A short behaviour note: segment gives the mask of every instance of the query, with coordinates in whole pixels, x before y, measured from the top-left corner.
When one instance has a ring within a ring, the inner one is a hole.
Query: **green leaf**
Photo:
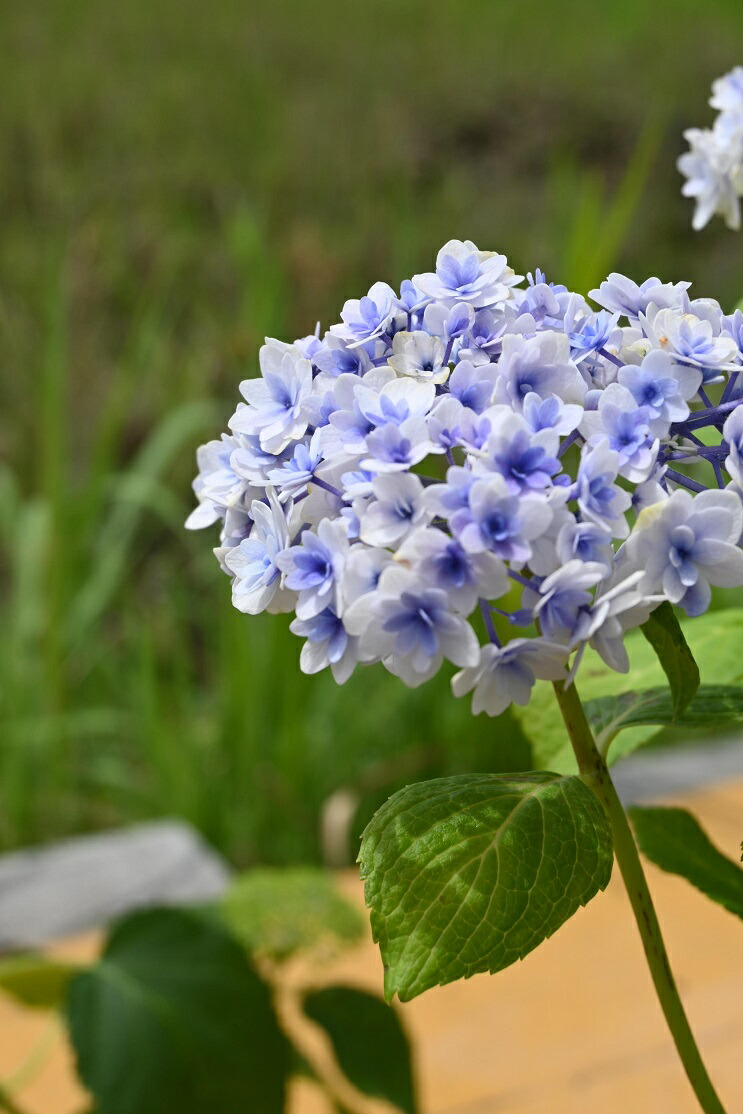
[[[370,1096],[387,1100],[407,1114],[416,1114],[417,1108],[409,1042],[397,1012],[378,997],[352,987],[333,986],[307,993],[304,1000],[304,1010],[307,1016],[325,1030],[330,1038],[337,1062],[348,1080],[360,1091]]]
[[[674,712],[677,718],[691,701],[700,684],[700,672],[671,604],[665,601],[654,611],[640,629],[652,646],[667,677],[672,696]]]
[[[0,958],[0,989],[14,998],[25,1006],[43,1009],[55,1009],[62,1005],[69,980],[81,969],[74,965],[45,957],[35,953],[17,953]]]
[[[116,925],[98,964],[73,979],[68,990],[67,1019],[80,1077],[96,1099],[98,1114],[162,1114],[167,1111],[189,1114],[217,1111],[221,1114],[244,1114],[245,1110],[282,1114],[290,1052],[273,1013],[270,991],[250,966],[243,948],[216,922],[192,911],[164,909],[136,913]]]
[[[360,860],[374,937],[379,942],[385,966],[385,993],[407,1001],[430,987],[486,971],[493,973],[522,958],[609,883],[612,865],[612,842],[609,821],[596,796],[580,778],[542,772],[530,774],[456,776],[412,785],[394,795],[378,812],[363,834]]]
[[[743,656],[732,650],[743,642],[743,607],[708,613],[685,623],[684,628],[702,676],[720,685],[743,685]],[[514,709],[516,716],[530,739],[535,767],[570,773],[578,772],[570,742],[557,706],[551,684],[537,681],[528,706]],[[626,693],[629,676],[612,671],[594,651],[588,647],[577,675],[577,686],[583,701]],[[667,680],[654,649],[638,629],[629,633],[625,641],[630,660],[630,676],[634,685],[641,690],[667,686]],[[625,728],[610,749],[609,761],[613,762],[651,741],[659,732],[659,726],[649,724]]]
[[[610,740],[619,730],[640,725],[674,726],[720,730],[743,724],[743,686],[702,685],[684,711],[677,715],[674,707],[672,695],[667,687],[619,694],[587,701],[584,705],[587,717],[600,743]]]
[[[250,950],[277,960],[285,959],[298,951],[324,945],[336,950],[362,938],[365,926],[362,913],[339,893],[331,876],[320,868],[260,868],[243,875],[234,882],[223,899],[222,910],[225,920],[233,933]]]
[[[696,819],[688,811],[678,808],[634,807],[628,810],[640,849],[647,858],[665,871],[680,875],[706,895],[743,919],[743,869],[719,851],[712,843]]]

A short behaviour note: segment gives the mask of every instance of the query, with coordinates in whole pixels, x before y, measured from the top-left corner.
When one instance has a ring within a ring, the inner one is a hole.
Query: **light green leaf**
[[[482,972],[499,970],[522,958],[609,883],[612,865],[612,843],[609,821],[596,796],[580,778],[542,772],[530,774],[457,776],[416,784],[396,793],[378,812],[363,834],[360,860],[374,937],[379,942],[385,966],[385,994],[390,1000],[396,992],[404,1002],[431,987]]]
[[[703,678],[725,686],[743,684],[743,656],[731,650],[743,642],[743,608],[732,608],[724,611],[714,611],[684,623],[684,630]],[[667,679],[654,650],[640,630],[629,632],[625,642],[630,660],[629,675],[612,671],[592,649],[587,649],[577,675],[576,684],[583,701],[626,693],[629,677],[638,689],[666,687]],[[574,756],[550,683],[537,681],[528,706],[513,710],[531,741],[535,767],[570,773],[578,771]],[[613,762],[652,740],[660,732],[657,725],[639,725],[624,729],[610,748],[609,761]]]
[[[702,685],[684,711],[677,715],[674,707],[672,695],[668,688],[657,688],[636,692],[630,692],[587,701],[585,705],[586,714],[600,744],[609,741],[616,733],[625,728],[642,725],[674,726],[720,730],[743,724],[743,686]]]
[[[80,1077],[95,1098],[98,1114],[202,1114],[209,1110],[225,1114],[245,1114],[246,1110],[283,1114],[289,1062],[288,1046],[274,1015],[270,992],[249,964],[244,949],[211,918],[184,910],[162,909],[135,914],[118,923],[98,964],[71,980],[68,992],[67,1019]]]
[[[364,923],[362,913],[339,893],[330,874],[318,868],[300,867],[275,869],[267,868],[255,869],[237,879],[231,886],[222,901],[222,913],[233,934],[251,951],[279,960],[285,959],[298,951],[324,945],[334,951],[363,937]]]
[[[640,629],[657,654],[660,663],[667,677],[672,697],[674,713],[677,717],[691,701],[700,684],[700,672],[671,604],[665,601],[654,611]]]
[[[665,871],[679,875],[687,880],[704,894],[743,919],[743,869],[719,851],[712,843],[694,816],[685,810],[677,808],[634,807],[628,810],[640,849],[647,858]]]
[[[81,969],[74,965],[45,957],[35,953],[16,953],[0,958],[0,990],[8,994],[24,1005],[35,1008],[46,1009],[55,1009],[62,1005],[69,980]]]
[[[352,987],[332,986],[308,993],[304,1000],[304,1010],[308,1017],[326,1031],[332,1043],[337,1062],[347,1079],[364,1094],[389,1101],[406,1114],[416,1114],[417,1108],[409,1042],[397,1012],[378,997]]]

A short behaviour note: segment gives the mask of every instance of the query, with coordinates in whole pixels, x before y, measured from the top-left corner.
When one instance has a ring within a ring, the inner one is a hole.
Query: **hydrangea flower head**
[[[683,133],[690,149],[678,159],[678,168],[686,179],[681,193],[695,199],[696,205],[692,223],[694,230],[700,230],[716,215],[721,215],[730,229],[739,230],[741,222],[740,199],[743,195],[743,67],[737,66],[729,73],[713,82],[713,95],[708,103],[719,111],[712,127],[707,129],[691,128]]]
[[[524,285],[501,254],[479,250],[471,241],[451,241],[440,250],[434,268],[394,287],[377,281],[365,296],[345,302],[338,324],[290,344],[268,339],[260,354],[260,376],[244,381],[229,433],[199,449],[192,529],[221,525],[217,557],[231,581],[234,605],[243,612],[294,611],[290,629],[303,640],[300,667],[310,674],[328,667],[340,684],[358,667],[378,662],[410,686],[420,685],[451,662],[454,694],[472,693],[472,711],[497,715],[511,703],[527,703],[536,679],[571,681],[588,644],[619,672],[629,668],[623,637],[665,599],[696,616],[710,603],[711,587],[743,585],[743,316],[724,314],[713,299],[689,299],[688,283],[610,275],[591,295],[600,308],[535,271]],[[721,113],[735,112],[739,77],[715,86]]]

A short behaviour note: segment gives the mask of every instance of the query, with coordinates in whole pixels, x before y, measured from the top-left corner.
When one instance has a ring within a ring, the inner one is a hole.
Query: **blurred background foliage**
[[[333,323],[345,298],[428,268],[441,242],[456,236],[505,252],[520,272],[538,267],[583,291],[615,267],[635,276],[693,280],[695,290],[732,306],[743,292],[741,243],[718,223],[694,236],[674,165],[684,127],[707,124],[710,80],[742,60],[743,8],[737,0],[603,5],[576,0],[530,6],[508,0],[459,2],[250,0],[3,0],[0,20],[0,849],[155,815],[183,815],[238,864],[313,861],[320,855],[320,813],[329,796],[348,785],[361,801],[353,833],[393,788],[415,778],[474,769],[523,769],[530,764],[529,746],[513,719],[476,720],[449,696],[445,676],[412,694],[380,670],[361,672],[342,690],[329,677],[303,678],[286,620],[238,615],[210,550],[215,538],[184,533],[196,444],[219,434],[234,407],[239,379],[254,373],[263,335],[290,338]]]

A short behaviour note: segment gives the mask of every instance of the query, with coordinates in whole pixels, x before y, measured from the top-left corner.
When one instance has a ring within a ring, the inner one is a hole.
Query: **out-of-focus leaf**
[[[365,923],[362,913],[338,892],[331,875],[319,868],[303,867],[282,869],[260,868],[244,874],[232,884],[222,901],[223,914],[233,934],[253,952],[282,960],[301,950],[325,944],[334,950],[355,942],[363,935]]]
[[[677,715],[674,707],[673,698],[668,688],[658,688],[637,692],[630,692],[587,701],[585,705],[586,714],[599,742],[610,739],[620,730],[640,725],[676,726],[720,730],[743,724],[743,686],[701,685],[689,705]]]
[[[186,910],[162,909],[133,914],[116,925],[99,963],[70,982],[67,999],[67,1017],[80,1077],[96,1100],[98,1114],[202,1114],[206,1111],[233,1114],[254,1110],[263,1114],[283,1114],[286,1079],[290,1062],[288,1046],[275,1018],[269,989],[252,969],[243,948],[214,919]]]
[[[663,870],[679,875],[687,880],[704,894],[743,919],[743,869],[714,846],[694,816],[681,808],[633,807],[628,810],[640,848],[644,855]]]
[[[392,1103],[406,1114],[416,1114],[417,1108],[409,1042],[396,1010],[379,998],[352,987],[332,986],[307,993],[304,1000],[304,1012],[326,1031],[332,1043],[336,1059],[345,1076],[357,1089],[370,1096],[384,1099]]]
[[[69,980],[81,969],[77,966],[33,953],[16,953],[0,958],[0,991],[5,992],[26,1006],[43,1009],[55,1009],[62,1005]]]

